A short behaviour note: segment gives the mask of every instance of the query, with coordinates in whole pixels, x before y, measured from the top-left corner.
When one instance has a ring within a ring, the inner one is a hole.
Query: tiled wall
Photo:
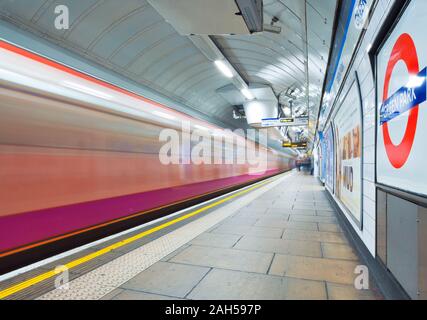
[[[351,67],[350,72],[341,94],[340,101],[342,98],[343,94],[347,92],[354,78],[354,75],[357,71],[359,78],[363,104],[363,125],[364,129],[363,136],[363,198],[363,230],[361,231],[357,225],[348,217],[348,219],[373,256],[375,256],[376,223],[375,184],[375,114],[376,110],[375,101],[375,88],[374,77],[369,58],[368,50],[375,39],[377,34],[389,12],[392,5],[395,0],[379,0],[376,6],[371,20],[355,58],[354,63]]]

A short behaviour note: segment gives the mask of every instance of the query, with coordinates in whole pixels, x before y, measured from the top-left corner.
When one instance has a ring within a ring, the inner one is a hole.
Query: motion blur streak
[[[218,129],[210,124],[193,118],[104,82],[0,41],[0,252],[7,252],[17,248],[156,208],[285,171],[293,165],[293,161],[283,155],[251,142],[246,143],[249,148],[260,148],[261,152],[269,153],[267,171],[257,176],[249,175],[249,164],[219,165],[162,165],[159,160],[159,154],[162,144],[159,140],[160,132],[166,128],[181,130],[180,121],[191,121],[193,127],[202,126],[211,130]],[[234,139],[244,139],[236,135]]]

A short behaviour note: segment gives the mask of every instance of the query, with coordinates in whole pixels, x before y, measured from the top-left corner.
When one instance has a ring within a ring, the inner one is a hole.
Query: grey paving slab
[[[293,208],[293,203],[285,203],[281,201],[280,201],[276,203],[275,203],[273,207],[270,207],[271,210],[271,208],[276,209],[280,209],[284,210],[288,209],[289,210]]]
[[[308,202],[314,202],[314,198],[313,196],[309,196],[297,195],[295,199],[295,202],[303,202],[301,201]]]
[[[297,210],[316,210],[316,207],[313,205],[309,206],[311,205],[304,205],[297,204],[293,205],[292,209]]]
[[[247,208],[262,209],[267,208],[269,208],[273,205],[271,200],[271,203],[270,201],[268,202],[254,202],[247,206]]]
[[[342,233],[342,229],[341,228],[338,224],[334,223],[318,223],[319,231],[330,232]]]
[[[259,237],[274,238],[281,238],[283,233],[284,229],[275,227],[275,228],[260,227],[252,226],[248,226],[230,225],[224,224],[219,226],[215,229],[210,232],[215,233],[227,234],[242,235],[250,235]]]
[[[267,273],[274,254],[270,253],[250,252],[241,250],[217,248],[209,248],[198,246],[191,246],[170,260],[172,262],[209,267],[233,270],[260,273]]]
[[[256,224],[254,225],[257,227],[283,228],[313,231],[317,231],[318,229],[317,223],[311,222],[313,223],[307,222],[291,222],[287,220],[289,219],[277,218],[266,217],[264,218],[260,218]]]
[[[275,207],[268,209],[266,212],[267,215],[273,215],[271,214],[278,215],[289,215],[292,210],[291,208],[278,208]]]
[[[119,289],[115,289],[115,290],[101,299],[102,300],[183,300],[177,297],[170,297],[162,295],[153,294],[141,292],[130,290]]]
[[[323,257],[326,258],[334,259],[351,260],[357,261],[358,257],[354,250],[351,246],[343,244],[329,243],[322,243],[322,249]]]
[[[322,299],[326,299],[326,291],[324,283],[315,281],[311,281],[278,277],[225,270],[219,270],[213,269],[197,286],[187,298],[193,299],[216,300],[224,299],[235,300],[281,300],[290,299],[294,300],[303,299],[311,300]]]
[[[382,299],[381,295],[371,290],[357,290],[354,286],[338,284],[331,283],[327,283],[327,288],[328,296],[330,300],[375,300]]]
[[[222,225],[226,225],[245,226],[252,226],[258,221],[258,217],[249,217],[239,216],[237,217],[233,217],[225,220],[222,224]]]
[[[240,235],[227,234],[209,233],[204,233],[199,236],[191,241],[190,243],[194,245],[203,246],[215,247],[226,248],[232,248],[237,242],[241,237]]]
[[[292,209],[294,210],[290,210],[289,213],[291,215],[303,215],[314,216],[316,215],[316,211],[313,209]]]
[[[262,197],[263,201],[273,201],[273,202],[280,198],[280,194],[274,194],[268,193],[267,195],[263,195]]]
[[[339,233],[324,232],[316,231],[311,231],[297,230],[287,229],[283,235],[283,239],[296,240],[310,241],[327,242],[336,243],[347,244],[348,242],[344,235]]]
[[[142,291],[146,293],[158,294],[163,295],[183,298],[189,293],[204,276],[208,273],[210,269],[206,267],[185,265],[166,262],[158,262],[121,286],[120,289],[129,289],[135,291]],[[177,256],[181,256],[181,252],[170,261],[175,260]],[[191,246],[183,251],[183,253],[193,247]]]
[[[310,222],[329,223],[329,224],[338,223],[336,218],[334,217],[327,217],[317,216],[297,215],[291,215],[290,220],[291,221]]]
[[[319,242],[302,241],[288,240],[278,239],[260,238],[256,237],[245,236],[240,239],[234,247],[237,249],[255,251],[277,253],[292,255],[297,255],[315,257],[322,257],[322,253],[321,246]]]
[[[240,219],[250,218],[253,219],[258,219],[266,216],[266,213],[259,213],[255,212],[255,213],[248,211],[246,212],[240,212],[236,214],[233,218]]]
[[[268,208],[264,207],[256,207],[258,208],[250,207],[245,207],[243,208],[236,213],[248,213],[261,214],[266,213]]]
[[[182,246],[173,252],[166,256],[162,259],[160,260],[165,262],[168,261],[173,257],[190,246],[190,244],[186,244]]]
[[[335,212],[331,211],[317,210],[316,211],[316,215],[320,216],[331,217],[335,217]]]
[[[323,199],[316,199],[314,200],[316,205],[325,206],[330,206],[330,201],[326,199],[326,197]]]
[[[317,211],[329,211],[334,212],[334,209],[330,206],[322,206],[316,205],[315,207]]]
[[[262,219],[278,219],[288,221],[290,217],[290,215],[286,213],[269,213],[269,214],[259,217],[257,222],[258,222]]]
[[[359,263],[355,261],[351,261],[328,259],[286,255],[276,254],[268,274],[274,275],[321,281],[325,281],[342,284],[353,285],[356,276],[355,271]]]
[[[297,200],[293,203],[296,205],[313,205],[313,206],[315,205],[315,201],[313,200]]]

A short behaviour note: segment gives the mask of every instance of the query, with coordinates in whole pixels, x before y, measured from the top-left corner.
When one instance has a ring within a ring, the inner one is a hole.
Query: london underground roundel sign
[[[384,146],[389,160],[394,168],[399,169],[403,167],[407,162],[412,150],[417,129],[418,119],[419,105],[426,101],[426,68],[420,71],[417,50],[414,42],[411,36],[407,33],[403,33],[398,38],[392,50],[386,70],[384,83],[382,104],[380,108],[380,126],[382,126]],[[399,61],[402,61],[407,67],[409,74],[409,83],[390,95],[389,86],[393,71]],[[408,111],[408,120],[403,139],[399,144],[395,145],[391,139],[389,123],[392,120],[401,116]]]
[[[376,138],[375,148],[365,145],[366,170],[364,172],[368,179],[374,179],[377,183],[408,192],[427,197],[427,169],[426,165],[427,153],[427,100],[426,96],[427,88],[427,47],[426,28],[427,0],[411,0],[403,10],[385,39],[381,38],[383,42],[376,54],[376,68],[377,76],[375,80],[377,93],[376,100]],[[365,128],[365,141],[369,141],[373,131],[369,126],[373,113],[367,108],[365,121],[369,124]],[[370,164],[375,161],[375,171]]]

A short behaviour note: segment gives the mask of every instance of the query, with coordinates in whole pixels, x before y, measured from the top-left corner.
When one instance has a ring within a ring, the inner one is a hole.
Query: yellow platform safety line
[[[143,232],[129,238],[125,239],[93,253],[65,264],[66,269],[71,269],[76,267],[119,248],[136,241],[142,238],[180,222],[195,216],[203,212],[226,202],[278,179],[278,177],[256,185],[250,188],[244,190],[201,208],[195,211]],[[0,291],[0,299],[3,299],[37,284],[43,281],[58,275],[58,271],[52,270]]]

